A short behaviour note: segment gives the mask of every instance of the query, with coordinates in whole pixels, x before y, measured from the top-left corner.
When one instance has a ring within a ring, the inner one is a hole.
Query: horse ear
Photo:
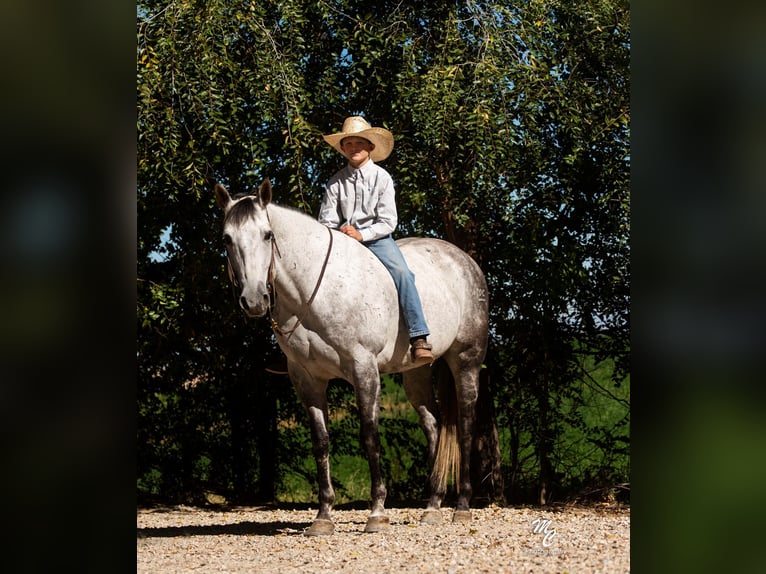
[[[260,203],[262,207],[266,207],[270,203],[272,199],[272,187],[269,179],[267,177],[262,183],[259,190],[259,195]]]
[[[225,211],[229,206],[232,200],[228,191],[222,184],[216,182],[215,189],[216,201],[217,205]]]

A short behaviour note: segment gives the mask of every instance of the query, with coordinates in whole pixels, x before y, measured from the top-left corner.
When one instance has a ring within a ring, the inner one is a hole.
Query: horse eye
[[[227,234],[223,236],[223,240],[224,244],[228,246],[229,245],[232,243],[232,238]]]
[[[269,241],[273,238],[273,233],[271,230],[264,232],[264,240]]]

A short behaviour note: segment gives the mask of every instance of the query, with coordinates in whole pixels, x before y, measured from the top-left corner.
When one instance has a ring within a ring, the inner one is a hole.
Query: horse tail
[[[436,492],[445,492],[450,478],[459,490],[459,484],[460,454],[458,428],[458,408],[455,381],[449,368],[442,360],[437,365],[437,389],[441,420],[437,451],[435,458],[431,476],[432,485]]]

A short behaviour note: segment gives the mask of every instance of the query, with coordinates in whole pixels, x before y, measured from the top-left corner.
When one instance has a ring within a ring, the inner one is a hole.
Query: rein
[[[325,273],[333,245],[333,237],[331,228],[327,227],[330,239],[329,244],[321,270],[313,291],[309,299],[304,305],[297,321],[293,327],[287,331],[282,330],[273,316],[273,309],[276,305],[277,294],[274,280],[276,275],[275,264],[275,255],[281,259],[281,254],[278,247],[274,234],[271,239],[272,245],[271,260],[268,275],[268,287],[273,295],[269,307],[269,317],[273,331],[279,335],[287,337],[287,341],[302,323],[309,311],[312,303],[318,291]]]

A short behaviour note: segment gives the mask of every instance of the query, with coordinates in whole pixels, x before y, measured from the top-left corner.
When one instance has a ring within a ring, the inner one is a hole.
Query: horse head
[[[215,185],[216,203],[224,210],[223,238],[228,258],[229,274],[235,288],[239,290],[239,303],[245,314],[251,317],[262,317],[267,313],[270,303],[270,274],[272,262],[273,234],[266,209],[271,200],[271,184],[267,178],[261,185],[256,195],[238,194],[232,197],[224,186],[219,183]]]

